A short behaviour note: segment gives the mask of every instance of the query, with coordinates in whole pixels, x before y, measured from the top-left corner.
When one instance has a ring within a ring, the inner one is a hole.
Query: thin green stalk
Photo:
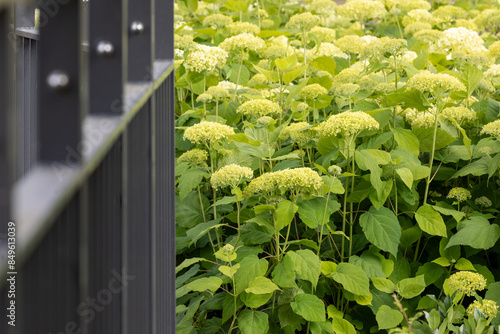
[[[436,112],[434,125],[433,140],[433,141],[431,153],[429,165],[430,171],[428,176],[426,180],[426,187],[424,195],[424,199],[423,204],[427,204],[427,200],[428,196],[429,188],[431,181],[432,170],[435,151],[435,147],[437,135],[438,121],[439,112],[437,110]]]
[[[342,230],[344,232],[344,236],[342,237],[341,252],[341,262],[344,262],[345,246],[345,240],[346,230],[346,226],[347,216],[346,218],[347,212],[347,201],[349,185],[349,177],[346,177],[346,183],[344,197],[343,209]],[[349,163],[350,155],[350,149],[348,148],[347,158],[347,162]]]
[[[308,64],[307,63],[306,50],[306,32],[304,27],[302,37],[303,39],[304,53],[304,65]],[[307,69],[305,69],[304,72],[304,80],[308,79],[307,78]]]
[[[330,196],[331,192],[331,188],[333,187],[333,182],[336,178],[337,177],[333,177],[330,186],[330,191],[329,191],[327,196],[325,205],[323,215],[321,226],[320,233],[318,240],[318,248],[317,255],[319,256],[320,253],[323,235],[323,231],[325,223],[327,209]]]
[[[240,52],[240,59],[238,73],[237,75],[236,86],[234,94],[234,99],[236,99],[237,91],[239,87],[239,82],[241,71],[243,60],[243,56]]]
[[[350,205],[350,221],[349,250],[349,257],[351,257],[352,253],[352,248],[353,228],[354,223],[353,216],[353,202],[351,202]],[[354,174],[355,170],[355,161],[354,157],[355,149],[353,149],[351,174]],[[352,176],[351,189],[351,193],[355,192],[354,191],[354,187],[355,179],[354,181],[355,176],[354,175]],[[349,151],[352,144],[351,142],[349,145]],[[352,138],[352,142],[354,142],[355,138]]]

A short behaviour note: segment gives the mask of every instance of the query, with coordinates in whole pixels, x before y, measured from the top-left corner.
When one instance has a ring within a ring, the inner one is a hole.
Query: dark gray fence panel
[[[155,0],[155,59],[174,59],[174,55],[173,40],[174,36],[173,13],[174,3],[173,1]]]
[[[133,82],[148,81],[152,81],[153,63],[153,59],[152,36],[153,32],[152,25],[152,0],[128,0],[128,25],[129,29],[128,52],[128,75],[127,80]]]
[[[88,187],[89,198],[88,209],[88,254],[89,282],[88,293],[90,298],[95,298],[99,301],[98,310],[84,319],[88,327],[88,333],[123,334],[122,321],[122,309],[123,291],[129,287],[133,282],[123,281],[117,282],[117,273],[123,278],[122,272],[126,269],[122,260],[123,243],[122,238],[123,234],[122,215],[123,189],[122,178],[123,158],[122,143],[121,138],[114,146],[89,180]],[[111,299],[107,300],[109,295],[107,291],[111,291]]]

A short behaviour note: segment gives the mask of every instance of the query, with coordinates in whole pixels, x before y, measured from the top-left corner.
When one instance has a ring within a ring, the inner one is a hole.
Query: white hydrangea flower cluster
[[[194,144],[203,144],[209,146],[213,143],[235,133],[232,127],[225,125],[219,123],[206,121],[203,121],[190,127],[185,130],[183,138],[188,140]]]
[[[324,122],[322,124],[319,130],[320,136],[324,137],[341,134],[343,137],[354,136],[365,130],[375,130],[379,129],[379,124],[373,117],[366,113],[361,111],[350,112],[352,111],[346,111],[339,114],[333,115]]]
[[[228,52],[241,51],[245,51],[245,52],[249,51],[258,52],[264,48],[265,44],[264,40],[249,33],[243,33],[238,35],[230,37],[224,40],[219,46],[222,49]]]
[[[406,85],[408,89],[414,89],[418,90],[422,92],[434,92],[438,89],[441,89],[445,91],[466,91],[466,87],[456,78],[450,75],[440,73],[436,74],[426,70],[424,70],[416,74],[409,79]]]
[[[187,70],[200,73],[204,71],[213,71],[217,68],[222,68],[224,65],[228,56],[228,53],[222,49],[218,47],[212,47],[205,45],[198,44],[196,48],[190,52],[185,62],[184,61],[184,66]]]
[[[456,28],[451,28],[444,31],[441,37],[437,42],[437,47],[440,49],[446,49],[452,52],[461,52],[467,54],[477,52],[484,52],[488,50],[484,46],[484,40],[480,37],[476,31],[473,31],[463,27],[458,27]]]
[[[257,118],[267,115],[271,114],[275,114],[279,115],[282,113],[282,109],[278,103],[269,100],[263,99],[254,99],[256,100],[251,100],[244,103],[238,107],[236,111],[243,114],[247,116],[253,116]]]
[[[374,19],[383,17],[388,14],[383,3],[378,1],[368,0],[351,0],[342,5],[338,6],[337,10],[338,14],[344,17],[348,18],[352,20],[364,21],[368,19]]]
[[[253,179],[253,172],[251,168],[247,167],[243,167],[239,165],[235,164],[231,164],[221,168],[212,174],[210,181],[211,184],[214,189],[224,188],[229,186],[231,187],[235,187],[239,185],[243,179]]]

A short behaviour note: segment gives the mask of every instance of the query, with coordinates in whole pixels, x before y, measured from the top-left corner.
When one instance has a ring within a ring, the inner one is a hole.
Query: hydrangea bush
[[[176,0],[175,8],[176,125],[177,333],[316,333],[500,333],[500,242],[500,190],[500,37],[500,6],[496,1],[350,0],[340,5],[330,0]]]

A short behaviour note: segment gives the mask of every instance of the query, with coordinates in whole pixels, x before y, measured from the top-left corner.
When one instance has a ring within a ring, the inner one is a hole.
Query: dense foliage
[[[500,7],[496,1],[350,0],[340,6],[329,0],[177,0],[175,11],[177,193],[176,197],[177,255],[177,333],[418,333],[492,333],[500,329],[497,311],[500,300],[500,228],[499,205],[500,122],[499,118],[500,60]]]

